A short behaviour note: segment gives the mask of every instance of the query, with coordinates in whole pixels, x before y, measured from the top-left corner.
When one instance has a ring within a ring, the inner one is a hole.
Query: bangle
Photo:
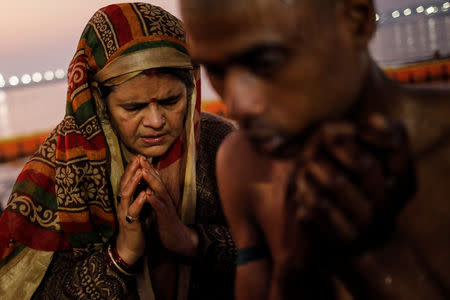
[[[130,269],[133,267],[131,266],[123,260],[120,256],[117,251],[117,247],[113,247],[115,248],[112,248],[112,256],[114,259],[119,265],[119,266],[123,266],[126,269]],[[111,243],[110,246],[111,248]]]
[[[137,271],[135,267],[128,264],[118,255],[116,248],[112,246],[113,242],[110,242],[105,245],[103,253],[108,264],[112,269],[119,273],[123,274],[127,276],[133,276],[137,274]]]

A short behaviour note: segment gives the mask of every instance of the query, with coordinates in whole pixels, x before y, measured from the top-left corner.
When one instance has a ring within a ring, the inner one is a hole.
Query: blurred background
[[[98,8],[118,1],[94,0],[42,0],[38,1],[26,0],[17,1],[9,0],[0,0],[0,174],[0,207],[6,203],[12,186],[28,155],[34,152],[52,128],[60,122],[65,113],[66,70],[75,50],[83,27]],[[450,60],[450,1],[434,0],[375,0],[377,7],[377,33],[371,44],[370,49],[374,57],[392,78],[410,84],[423,84],[441,87],[449,86]],[[226,110],[204,77],[202,87],[203,109],[220,114],[226,114]],[[151,3],[161,6],[179,17],[178,0],[152,0]]]

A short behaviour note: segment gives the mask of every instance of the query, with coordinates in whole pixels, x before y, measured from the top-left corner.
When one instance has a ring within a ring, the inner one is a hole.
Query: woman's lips
[[[159,136],[149,136],[141,137],[141,138],[147,145],[156,146],[154,145],[159,145],[163,143],[166,136],[167,135],[161,135]]]

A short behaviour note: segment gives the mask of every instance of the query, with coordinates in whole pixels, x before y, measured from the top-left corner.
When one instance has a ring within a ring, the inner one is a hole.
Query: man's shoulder
[[[246,137],[242,132],[238,130],[231,133],[225,138],[219,149],[218,155],[218,159],[222,160],[227,169],[232,168],[241,169],[249,167],[255,163],[259,160],[259,156],[254,152]]]
[[[255,184],[263,182],[269,183],[273,179],[271,175],[277,163],[271,158],[263,155],[255,151],[243,132],[237,130],[226,137],[219,149],[217,156],[217,171],[218,179],[221,183],[223,187],[233,189],[239,190],[243,193],[244,191],[250,193]]]
[[[250,145],[243,133],[238,130],[228,135],[219,148],[216,161],[217,161],[217,174],[219,186],[224,190],[230,191],[230,193],[238,195],[246,194],[248,197],[250,183],[254,181],[257,170],[256,165],[263,163],[258,161],[258,158],[252,150]]]
[[[433,145],[442,139],[446,139],[450,133],[450,101],[450,89],[446,88],[414,87],[405,87],[403,97],[400,97],[396,103],[394,103],[390,112],[391,117],[401,120],[407,128],[410,135],[412,148],[415,155],[419,155]]]

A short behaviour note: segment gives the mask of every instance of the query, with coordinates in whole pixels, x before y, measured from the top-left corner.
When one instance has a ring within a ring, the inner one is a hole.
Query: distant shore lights
[[[6,84],[6,83],[2,74],[0,72],[0,88],[3,88]]]
[[[424,14],[428,16],[434,14],[441,12],[446,12],[450,10],[450,1],[448,1],[443,3],[441,7],[435,5],[427,6],[421,5],[415,8],[411,8],[399,9],[395,10],[390,13],[377,13],[375,16],[376,21],[381,23],[390,19],[396,19],[403,16],[406,17],[416,15]]]
[[[32,80],[31,76],[28,74],[24,74],[21,78],[21,82],[24,84],[29,84]]]
[[[20,82],[18,77],[16,76],[11,76],[8,81],[11,86],[17,86]]]
[[[433,6],[431,6],[427,8],[425,12],[428,15],[435,13],[437,13],[439,11],[437,7]]]
[[[22,85],[37,84],[51,81],[64,79],[67,73],[62,69],[58,69],[54,71],[49,70],[42,73],[40,72],[35,72],[31,74],[26,73],[19,77],[15,75],[11,76],[6,80],[4,76],[0,72],[0,88],[15,87]]]

